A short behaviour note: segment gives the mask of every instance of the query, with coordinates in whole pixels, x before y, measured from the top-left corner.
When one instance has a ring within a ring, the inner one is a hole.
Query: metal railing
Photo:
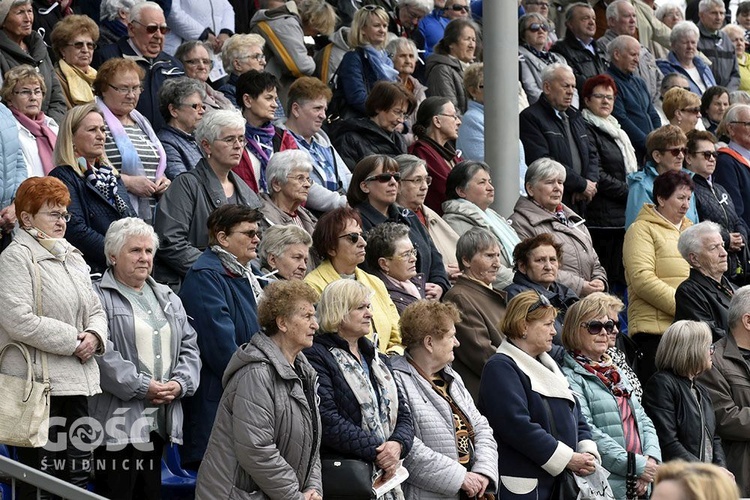
[[[106,498],[82,489],[64,481],[6,457],[0,455],[0,475],[11,478],[11,487],[15,494],[15,486],[17,481],[27,483],[64,499],[77,500],[107,500]]]

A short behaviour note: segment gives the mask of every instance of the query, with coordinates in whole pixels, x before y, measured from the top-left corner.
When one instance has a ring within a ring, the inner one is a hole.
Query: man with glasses
[[[146,72],[142,84],[144,90],[140,96],[136,109],[150,121],[156,133],[166,124],[159,110],[158,90],[167,79],[185,75],[183,66],[177,59],[163,51],[165,36],[171,31],[166,23],[163,9],[153,1],[146,1],[132,7],[128,27],[128,37],[121,38],[118,42],[99,48],[95,53],[93,66],[98,69],[104,61],[114,58],[132,58]]]
[[[715,171],[712,177],[713,181],[718,183],[725,187],[730,197],[734,202],[737,214],[750,226],[750,106],[745,104],[738,104],[728,110],[722,122],[727,125],[726,130],[731,140],[726,147],[719,148]]]

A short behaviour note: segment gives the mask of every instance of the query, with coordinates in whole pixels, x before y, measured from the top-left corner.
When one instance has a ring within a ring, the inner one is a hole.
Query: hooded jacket
[[[455,57],[445,54],[434,53],[427,59],[425,67],[425,75],[427,87],[427,97],[437,96],[449,98],[452,102],[458,111],[462,113],[466,112],[468,104],[468,93],[463,84],[463,69],[460,61]]]

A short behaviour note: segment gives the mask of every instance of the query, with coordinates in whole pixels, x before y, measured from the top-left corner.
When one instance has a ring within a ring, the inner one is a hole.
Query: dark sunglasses
[[[361,233],[353,232],[354,233],[349,233],[339,236],[340,239],[346,239],[352,244],[357,244],[361,236],[362,236]]]
[[[381,6],[375,5],[365,5],[360,8],[366,11],[372,12],[378,10],[383,10],[385,13],[385,9]]]
[[[672,156],[677,157],[681,154],[686,155],[687,155],[688,151],[687,148],[683,147],[684,148],[679,148],[661,149],[658,151],[664,152],[668,152],[672,154]]]
[[[691,153],[694,155],[703,155],[704,160],[708,160],[712,158],[716,159],[718,157],[718,153],[715,151],[698,151]]]
[[[615,324],[614,320],[609,320],[604,322],[597,320],[592,320],[592,321],[581,323],[581,327],[586,328],[589,334],[594,335],[599,335],[604,329],[608,333],[614,332]]]
[[[161,25],[153,24],[146,25],[138,21],[134,20],[133,19],[132,23],[137,24],[143,26],[148,34],[155,34],[158,30],[163,36],[171,32],[171,28],[165,24]]]
[[[538,294],[538,300],[528,309],[527,316],[532,312],[541,307],[547,308],[548,307],[552,307],[552,305],[547,297],[541,294]]]
[[[93,42],[89,42],[77,41],[79,42],[69,43],[66,45],[74,47],[77,50],[81,50],[85,47],[89,49],[91,51],[95,50],[97,48],[97,44]]]
[[[694,107],[690,108],[686,108],[682,109],[682,111],[693,114],[699,114],[700,112],[700,107]]]
[[[257,234],[260,233],[256,230],[250,230],[246,231],[234,231],[232,232],[243,234],[249,238],[252,239],[259,235]]]
[[[527,28],[527,30],[534,32],[538,32],[541,30],[546,31],[544,32],[549,32],[549,25],[545,24],[537,23],[531,23]]]
[[[458,12],[460,11],[469,12],[469,8],[468,6],[458,5],[453,5],[451,8],[452,11]]]
[[[383,173],[376,175],[368,177],[363,181],[366,182],[377,181],[384,184],[389,182],[393,179],[400,183],[401,178],[401,174],[398,172],[389,172],[387,173]]]

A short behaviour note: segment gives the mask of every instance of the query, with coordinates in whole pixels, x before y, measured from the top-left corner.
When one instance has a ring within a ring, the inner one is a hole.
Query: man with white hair
[[[750,105],[738,104],[730,107],[722,121],[731,140],[726,147],[719,148],[715,171],[712,177],[713,181],[725,187],[735,206],[737,214],[750,226]]]
[[[136,109],[148,119],[157,133],[166,124],[159,110],[158,91],[166,79],[185,75],[183,66],[177,59],[163,51],[165,36],[170,30],[166,22],[163,10],[157,3],[151,1],[135,4],[131,9],[128,30],[128,36],[121,38],[118,42],[99,48],[94,55],[93,66],[98,69],[104,61],[113,58],[127,58],[135,60],[145,73],[142,83],[143,88]]]
[[[721,234],[721,227],[715,222],[705,221],[688,228],[681,234],[678,243],[678,249],[682,257],[687,261],[691,268],[689,277],[678,286],[675,296],[676,308],[674,320],[689,320],[706,322],[711,328],[713,340],[717,341],[726,336],[729,330],[727,316],[729,306],[736,289],[724,274],[727,270],[728,254],[724,247],[724,241]]]
[[[717,85],[726,87],[731,91],[739,89],[740,79],[739,69],[734,46],[728,34],[720,30],[724,24],[726,10],[723,0],[701,0],[699,4],[699,16],[700,20],[698,24],[700,35],[698,42],[698,48],[711,62],[711,69]]]

